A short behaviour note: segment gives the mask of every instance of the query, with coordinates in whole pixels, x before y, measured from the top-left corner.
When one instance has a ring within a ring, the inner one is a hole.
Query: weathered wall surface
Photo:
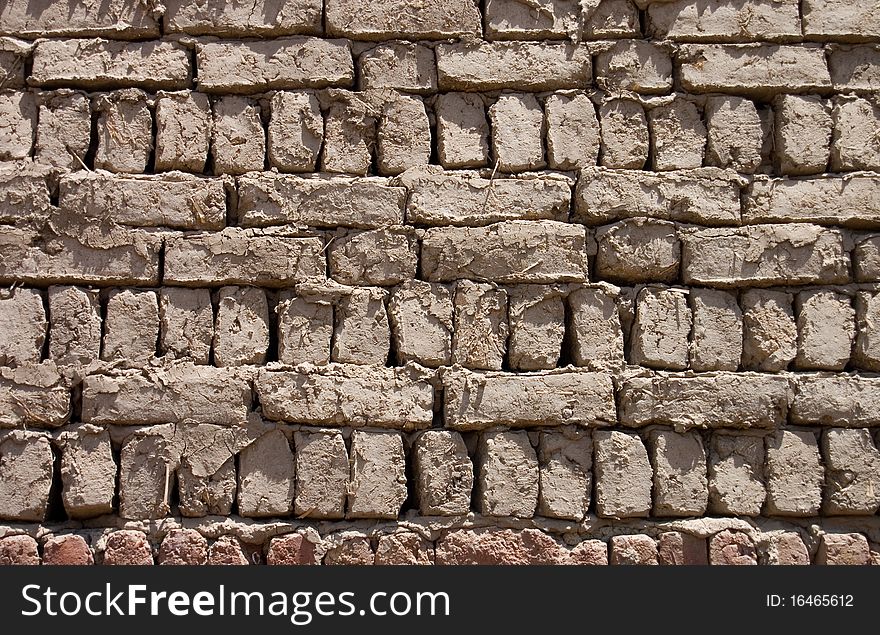
[[[61,1],[6,0],[0,11],[0,563],[700,563],[875,563],[880,561],[880,114],[880,8],[866,0],[486,0],[349,0]]]

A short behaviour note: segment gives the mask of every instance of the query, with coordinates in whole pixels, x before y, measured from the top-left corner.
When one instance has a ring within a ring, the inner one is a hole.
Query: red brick
[[[163,540],[159,549],[158,560],[159,565],[204,565],[207,561],[207,540],[194,529],[177,529],[169,532]]]
[[[566,562],[567,556],[560,544],[551,537],[538,530],[528,529],[517,531],[506,529],[477,529],[473,530],[455,530],[448,533],[436,543],[436,564],[441,565],[514,565],[537,564],[560,564]]]
[[[373,565],[375,557],[369,539],[362,537],[355,537],[346,539],[326,551],[324,561],[324,565]]]
[[[315,545],[301,534],[296,533],[272,538],[269,544],[267,555],[267,565],[314,565],[319,564],[316,555]]]
[[[710,539],[709,548],[709,560],[711,565],[757,565],[757,559],[755,547],[750,538],[744,533],[725,530],[715,535]]]
[[[846,534],[826,534],[821,537],[819,548],[816,559],[816,564],[827,565],[867,565],[871,563],[871,555],[868,541],[864,535],[856,533],[848,533]]]
[[[769,560],[770,564],[783,565],[810,565],[810,555],[803,540],[797,532],[782,532],[770,536],[771,552]]]
[[[88,544],[82,536],[73,534],[52,536],[43,545],[43,565],[74,565],[81,566],[94,564],[94,557]]]
[[[376,551],[375,560],[375,565],[430,565],[434,563],[434,547],[432,543],[419,535],[412,532],[401,532],[380,537]]]
[[[603,540],[585,540],[572,548],[569,554],[569,563],[576,565],[608,565],[608,546]]]
[[[152,550],[146,536],[143,532],[132,530],[120,530],[111,534],[107,539],[103,561],[103,565],[154,565]]]
[[[611,553],[610,564],[615,565],[658,565],[658,554],[657,543],[650,536],[642,535],[625,535],[611,537]]]
[[[36,541],[29,536],[21,535],[15,535],[0,539],[0,565],[40,565],[40,558]]]
[[[664,565],[708,565],[707,543],[705,539],[681,532],[663,532],[658,539],[658,548],[659,564]]]
[[[249,565],[250,562],[239,540],[233,536],[221,536],[216,542],[211,545],[208,551],[208,565]]]

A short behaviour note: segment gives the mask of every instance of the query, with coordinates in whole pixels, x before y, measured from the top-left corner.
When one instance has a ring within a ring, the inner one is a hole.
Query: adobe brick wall
[[[880,30],[876,3],[833,0],[441,0],[73,1],[4,1],[0,15],[0,564],[533,564],[880,564]]]

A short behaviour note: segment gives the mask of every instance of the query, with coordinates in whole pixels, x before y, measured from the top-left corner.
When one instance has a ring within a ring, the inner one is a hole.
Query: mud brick
[[[289,291],[281,291],[275,308],[278,322],[278,361],[286,364],[295,365],[300,363],[327,364],[330,358],[333,323],[333,307],[328,301],[300,297]]]
[[[438,95],[434,107],[437,124],[437,144],[440,163],[447,169],[485,166],[488,162],[489,143],[488,141],[490,132],[485,105],[479,95],[468,93],[448,93]]]
[[[746,534],[729,530],[725,530],[716,534],[709,539],[709,564],[714,565],[757,565],[757,554],[753,542]]]
[[[333,536],[329,537],[330,540],[336,539],[338,542],[327,549],[323,562],[324,565],[362,565],[373,565],[375,556],[368,538],[364,536],[355,536],[340,538]]]
[[[591,14],[583,13],[584,26],[583,31],[586,38],[608,38],[641,37],[638,10],[630,0],[601,0],[598,4],[590,4]],[[581,10],[584,11],[585,7],[581,4]]]
[[[353,431],[351,443],[351,480],[348,492],[348,518],[369,518],[396,519],[407,497],[407,480],[405,472],[405,457],[401,435],[396,432],[373,432]]]
[[[53,459],[51,446],[48,438],[44,434],[23,430],[0,432],[0,519],[18,522],[43,522],[46,518],[53,475]]]
[[[648,119],[652,142],[653,169],[657,171],[696,168],[702,167],[707,137],[707,130],[702,120],[700,111],[694,103],[678,96],[673,101],[665,105],[658,106],[648,111]]]
[[[568,560],[569,564],[575,565],[598,566],[606,566],[609,564],[608,559],[608,546],[603,540],[584,540],[571,549]]]
[[[753,182],[750,195],[746,203],[743,216],[749,223],[772,222],[810,222],[823,225],[839,225],[848,227],[872,229],[880,226],[880,179],[870,175],[854,175],[847,178],[829,177],[794,179],[773,179],[758,176]]]
[[[279,91],[271,98],[271,116],[268,126],[268,160],[271,165],[285,172],[307,172],[314,171],[323,141],[323,127],[324,123],[317,96],[309,92],[299,92]]]
[[[707,132],[706,164],[723,168],[732,168],[744,173],[753,173],[761,165],[764,134],[761,118],[753,101],[733,96],[708,97],[706,102],[705,113]]]
[[[608,168],[631,169],[642,169],[647,161],[649,152],[649,130],[643,106],[636,101],[627,99],[611,99],[602,104],[599,111],[601,138],[601,165]]]
[[[758,436],[716,433],[711,436],[709,459],[709,508],[713,513],[738,516],[756,516],[760,515],[766,496],[764,468],[765,462],[764,440]]]
[[[767,555],[767,564],[784,565],[810,565],[810,555],[803,540],[798,532],[792,531],[790,532],[780,532],[771,534],[769,538],[769,547]]]
[[[509,289],[509,327],[510,331],[508,360],[513,370],[535,370],[555,368],[560,358],[562,344],[565,332],[565,318],[564,297],[560,290],[553,287],[534,285],[521,285]]]
[[[478,470],[478,491],[480,512],[487,516],[512,516],[529,519],[535,512],[538,501],[539,489],[539,466],[535,451],[529,441],[528,433],[523,432],[489,432],[481,436],[477,454]]]
[[[139,430],[128,437],[122,446],[119,469],[119,516],[128,520],[154,520],[167,516],[170,512],[173,477],[177,461],[172,443],[168,436],[170,431],[168,426],[157,426]]]
[[[834,130],[831,151],[831,170],[836,171],[861,170],[880,170],[880,147],[872,141],[880,136],[880,107],[868,100],[856,97],[839,96],[835,100],[832,117],[834,121]]]
[[[609,92],[632,91],[644,94],[666,94],[672,87],[672,62],[668,53],[662,48],[650,42],[639,40],[622,40],[615,43],[606,51],[599,53],[596,59],[596,80],[598,85]]]
[[[570,312],[570,327],[573,362],[578,366],[585,366],[591,369],[615,368],[624,363],[624,343],[619,311],[614,293],[603,288],[589,288],[585,287],[569,293],[568,300]]]
[[[91,549],[86,541],[82,536],[74,534],[52,536],[43,544],[43,565],[86,566],[94,564],[94,558]]]
[[[539,481],[538,514],[544,516],[579,521],[584,518],[590,506],[592,487],[592,459],[593,449],[591,433],[587,430],[577,430],[563,427],[560,431],[542,432],[539,438],[538,455],[540,468]]]
[[[53,362],[37,364],[29,364],[15,368],[0,367],[0,428],[56,428],[69,421],[71,406],[70,390],[67,380],[60,375]]]
[[[429,565],[434,564],[434,547],[432,543],[413,532],[401,532],[379,536],[375,557],[375,565]]]
[[[805,0],[803,4],[803,27],[805,37],[851,41],[872,40],[876,41],[880,36],[880,10],[875,6],[869,4],[851,3],[844,0]]]
[[[675,289],[659,289],[645,288],[636,297],[636,315],[630,352],[630,362],[653,368],[676,370],[682,370],[688,367],[688,340],[692,326],[692,314],[685,294]]]
[[[341,432],[314,432],[296,431],[294,435],[295,459],[297,475],[294,502],[294,513],[299,517],[337,519],[344,517],[347,491],[350,475],[349,456]]]
[[[596,232],[596,239],[598,246],[595,269],[596,275],[615,282],[626,283],[651,282],[674,282],[679,276],[681,253],[681,248],[675,224],[671,222],[640,218],[635,218],[599,228]]]
[[[250,563],[239,540],[233,536],[220,536],[208,549],[207,563],[210,565],[219,565],[238,566],[249,565]]]
[[[0,12],[0,33],[7,33],[22,37],[73,36],[77,37],[99,35],[120,39],[134,39],[159,36],[160,31],[159,24],[150,6],[123,0],[109,0],[99,3],[82,2],[78,0],[64,0],[37,6],[26,0],[7,0]]]
[[[19,224],[32,221],[42,221],[50,217],[52,210],[49,193],[48,182],[51,177],[52,168],[30,164],[25,166],[18,162],[0,163],[0,222],[4,223]]]
[[[124,360],[125,364],[134,365],[146,362],[156,355],[156,345],[159,334],[159,319],[157,294],[152,291],[134,291],[126,289],[111,292],[107,303],[105,325],[101,358],[105,360]]]
[[[40,94],[39,99],[39,108],[34,157],[35,162],[76,171],[82,168],[90,145],[91,129],[91,118],[89,98],[82,93],[66,89]]]
[[[99,114],[97,125],[98,143],[97,150],[94,160],[95,167],[113,172],[130,173],[142,173],[147,171],[148,164],[153,148],[153,117],[148,104],[147,96],[142,90],[131,88],[110,93],[93,98],[93,107]]]
[[[33,47],[32,43],[20,40],[13,37],[0,37],[0,88],[23,88],[25,84],[25,63],[31,52]]]
[[[240,457],[238,492],[237,500],[240,516],[255,518],[289,515],[292,510],[295,491],[295,459],[288,440],[284,433],[277,429],[266,433],[242,450]]]
[[[468,0],[429,0],[416,6],[402,0],[385,0],[379,4],[361,0],[328,0],[326,4],[326,27],[329,34],[361,40],[375,40],[392,39],[404,32],[409,39],[446,39],[469,35],[479,35],[481,31],[481,19],[478,7]]]
[[[766,510],[769,515],[792,516],[813,516],[818,513],[821,502],[825,471],[821,463],[817,441],[812,432],[781,430],[766,439],[767,457],[766,467],[768,496]]]
[[[652,501],[651,495],[653,480],[653,473],[647,452],[638,435],[616,431],[596,430],[593,436],[595,451],[594,465],[596,485],[596,509],[599,516],[612,518],[647,517],[651,511]]]
[[[486,38],[490,40],[501,40],[560,39],[578,31],[579,5],[572,0],[543,0],[532,6],[520,3],[515,0],[487,0],[485,7],[486,23]]]
[[[708,565],[707,540],[683,532],[662,532],[658,537],[657,544],[659,565]]]
[[[388,313],[398,361],[401,365],[409,361],[415,361],[425,366],[434,367],[450,364],[452,349],[453,313],[452,289],[447,286],[412,280],[404,283],[396,288],[391,294],[388,307]]]
[[[173,170],[183,170],[189,172],[200,173],[205,171],[211,137],[212,120],[211,107],[208,97],[202,93],[183,91],[181,92],[159,92],[155,104],[156,126],[156,142],[155,167],[156,171]]]
[[[384,104],[377,132],[378,154],[378,166],[380,174],[389,175],[396,175],[410,168],[428,164],[431,153],[431,134],[429,118],[421,99],[414,97],[399,96],[397,98]]]
[[[861,292],[856,295],[855,303],[857,326],[856,342],[853,351],[853,360],[859,367],[869,370],[880,370],[880,318],[880,293]]]
[[[767,41],[801,39],[801,24],[798,0],[746,0],[734,3],[720,2],[716,0],[676,0],[650,4],[647,13],[649,35],[654,38],[688,42],[702,41],[715,42],[746,42],[752,40],[763,40]]]
[[[822,424],[844,427],[860,427],[880,425],[880,399],[876,396],[880,383],[876,378],[856,375],[837,375],[833,376],[811,375],[798,376],[791,414],[792,423],[808,425]]]
[[[833,428],[823,432],[821,440],[822,452],[825,463],[825,492],[823,512],[830,515],[874,515],[880,507],[880,454],[873,441],[869,429],[847,429]]]
[[[853,258],[854,274],[855,280],[861,282],[876,281],[880,281],[880,236],[870,236],[857,243],[853,251]]]
[[[269,565],[316,565],[320,564],[316,549],[317,545],[307,536],[300,533],[295,533],[286,535],[273,537],[269,542],[265,562]]]
[[[29,158],[32,152],[37,122],[38,107],[33,95],[29,93],[2,90],[0,94],[0,112],[3,116],[4,122],[0,129],[0,160],[12,160]]]
[[[512,172],[538,169],[546,166],[542,140],[543,135],[544,113],[539,102],[532,94],[524,93],[502,94],[488,110],[492,129],[492,153],[496,160],[498,169],[504,172]]]
[[[797,329],[792,307],[792,295],[783,292],[762,290],[747,290],[742,295],[741,301],[743,312],[743,354],[742,361],[744,368],[752,370],[771,371],[785,370],[794,359],[797,352]]]
[[[194,529],[172,529],[161,542],[157,559],[159,565],[207,565],[207,551],[208,547],[206,539]]]
[[[843,92],[869,93],[877,90],[880,85],[880,50],[875,46],[842,46],[831,49],[828,61],[828,65],[834,89]]]
[[[40,557],[36,540],[30,536],[26,535],[11,535],[0,539],[0,565],[7,566],[32,566],[40,564]]]
[[[268,0],[258,0],[254,3],[230,3],[223,0],[208,0],[204,2],[194,3],[183,0],[164,0],[165,8],[163,26],[168,33],[184,33],[195,35],[250,36],[258,35],[271,36],[294,34],[320,34],[322,30],[322,3],[318,0],[293,0],[277,5]]]
[[[478,529],[460,529],[449,531],[436,542],[436,565],[515,565],[536,564],[541,565],[560,564],[568,560],[567,551],[558,542],[548,535],[536,529],[525,529],[521,531],[506,529],[482,528]]]
[[[419,434],[413,445],[412,458],[417,500],[421,515],[438,515],[445,516],[467,514],[470,510],[471,497],[474,481],[473,466],[463,439],[458,432],[443,430],[431,430]]]
[[[328,258],[331,277],[339,283],[351,285],[371,285],[386,286],[395,285],[415,277],[418,263],[418,244],[416,232],[411,227],[388,227],[380,229],[337,235],[331,243],[328,252]]]
[[[102,565],[154,565],[152,549],[146,536],[142,531],[132,530],[120,530],[112,532],[107,538],[103,554]]]
[[[508,310],[507,295],[505,291],[489,284],[482,284],[464,280],[456,283],[453,299],[454,311],[454,330],[452,336],[452,361],[468,368],[492,370],[501,370],[505,356],[508,336]]]
[[[704,371],[723,370],[734,371],[738,369],[743,351],[743,318],[735,295],[728,292],[708,289],[691,289],[688,296],[693,314],[693,325],[690,355],[690,367],[697,372]]]
[[[621,536],[612,536],[610,540],[610,565],[659,565],[657,542],[648,535],[623,535]]]
[[[843,370],[849,360],[855,335],[855,313],[849,296],[830,291],[807,291],[797,294],[796,301],[798,336],[798,354],[795,360],[795,366],[800,369],[811,370]]]
[[[833,125],[830,105],[827,101],[811,96],[781,95],[774,100],[776,165],[778,172],[793,175],[812,174],[824,172],[829,159],[830,145]]]
[[[587,95],[581,92],[570,94],[560,93],[549,96],[545,102],[545,124],[547,139],[547,160],[550,168],[565,170],[597,165],[600,146],[600,130],[595,108]]]
[[[244,364],[264,364],[269,344],[269,311],[265,291],[251,287],[230,287],[221,287],[217,297],[217,314],[215,319],[213,348],[216,366],[236,366]]]
[[[360,54],[358,61],[360,68],[360,90],[379,89],[388,89],[419,93],[435,92],[437,85],[437,74],[433,50],[427,46],[411,43],[394,42],[396,43],[381,44]]]
[[[353,288],[338,304],[335,311],[335,326],[333,336],[332,361],[345,363],[385,365],[388,360],[391,343],[391,331],[388,314],[386,307],[387,293],[381,289],[371,288]]]
[[[264,169],[266,146],[265,132],[261,121],[261,110],[259,105],[249,98],[237,96],[223,96],[214,102],[211,147],[213,161],[212,170],[217,174],[240,174],[250,171]]]
[[[372,105],[362,100],[354,93],[340,94],[326,112],[325,123],[325,139],[321,162],[321,169],[326,172],[365,175],[370,171],[376,146],[376,118]]]
[[[106,429],[89,424],[80,424],[64,429],[56,439],[61,452],[60,471],[62,486],[62,499],[65,511],[70,518],[87,518],[112,513],[117,471],[117,465],[113,455],[109,433]]]
[[[871,562],[869,545],[865,536],[858,533],[846,533],[836,534],[826,533],[821,536],[815,564],[824,565],[867,565]]]
[[[214,318],[210,290],[165,287],[160,290],[159,299],[160,334],[160,349],[163,355],[181,359],[189,359],[198,364],[208,364],[214,332]]]
[[[28,363],[36,363],[40,361],[48,327],[42,296],[38,289],[18,289],[0,291],[0,354],[0,365],[12,367]]]

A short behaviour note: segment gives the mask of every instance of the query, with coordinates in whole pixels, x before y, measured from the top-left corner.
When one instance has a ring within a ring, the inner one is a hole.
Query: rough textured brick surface
[[[265,434],[244,449],[240,456],[240,465],[237,501],[240,515],[248,517],[262,517],[283,516],[290,512],[293,506],[296,468],[293,452],[286,436],[279,430],[274,430]]]
[[[561,348],[565,332],[563,323],[565,314],[564,295],[560,290],[554,287],[535,285],[519,285],[511,289],[508,312],[510,333],[508,359],[512,368],[516,370],[537,370],[555,368],[560,359]]]
[[[688,340],[692,327],[692,315],[685,296],[680,290],[644,288],[636,299],[636,316],[634,322],[630,353],[630,362],[657,369],[682,370],[688,366]]]
[[[196,35],[246,36],[251,35],[278,35],[321,32],[322,3],[317,0],[297,0],[276,4],[270,1],[262,0],[252,3],[228,3],[221,0],[210,0],[194,3],[183,0],[169,0],[165,2],[164,25],[168,32],[181,32]]]
[[[866,429],[829,429],[822,434],[822,453],[826,466],[824,508],[825,513],[838,515],[857,514],[875,514],[880,504],[880,454],[873,442],[870,432]]]
[[[401,508],[408,495],[405,471],[405,458],[401,435],[395,432],[368,432],[356,431],[352,433],[351,448],[351,479],[348,491],[348,518],[397,518]]]
[[[767,511],[772,515],[815,516],[821,502],[822,493],[821,489],[824,478],[824,470],[820,462],[819,452],[816,439],[812,432],[782,430],[767,439]]]
[[[644,109],[638,102],[626,99],[611,99],[602,104],[599,110],[601,138],[601,165],[608,168],[631,169],[641,169],[647,161],[649,149],[649,131]]]
[[[654,44],[640,40],[622,40],[612,45],[609,50],[599,54],[596,59],[596,69],[597,83],[610,92],[629,91],[646,94],[664,94],[670,90],[672,82],[672,62],[668,53]]]
[[[361,89],[392,89],[422,93],[436,90],[437,84],[436,65],[432,48],[424,45],[409,43],[392,43],[379,45],[362,53],[359,57]]]
[[[311,518],[343,518],[345,509],[346,493],[349,480],[349,463],[348,452],[341,434],[337,433],[303,432],[294,433],[295,460],[297,477],[294,504],[294,514]]]
[[[840,375],[841,376],[805,375],[798,378],[795,394],[791,409],[792,422],[798,424],[821,424],[848,427],[877,426],[880,422],[880,403],[875,392],[878,386],[878,379],[871,377]]]
[[[328,0],[326,8],[326,19],[328,32],[333,35],[339,35],[356,39],[391,39],[404,32],[408,39],[441,39],[470,34],[480,34],[480,14],[476,6],[468,0],[455,0],[448,2],[429,0],[419,5],[413,5],[402,0],[386,0],[374,3],[357,0]]]
[[[528,434],[524,432],[492,432],[483,434],[478,445],[477,461],[479,466],[478,481],[478,505],[482,514],[489,516],[531,517],[534,513],[538,502],[539,486],[539,466],[535,450],[530,443]]]
[[[474,480],[473,466],[463,439],[457,431],[437,431],[422,432],[414,443],[412,457],[416,491],[420,512],[424,515],[454,515],[465,514],[470,510],[471,496]]]
[[[0,330],[3,334],[0,344],[0,365],[12,367],[40,361],[40,355],[46,338],[47,326],[46,316],[40,291],[33,289],[19,289],[0,293]]]
[[[210,102],[207,96],[196,92],[182,91],[160,93],[155,103],[156,133],[155,160],[155,170],[181,170],[197,173],[204,172],[210,143],[212,122]]]
[[[560,564],[566,560],[562,547],[550,537],[535,529],[526,529],[519,531],[508,529],[459,529],[448,533],[436,543],[436,565],[491,565]]]
[[[91,132],[90,109],[89,100],[85,94],[67,89],[62,89],[57,91],[43,93],[39,100],[38,124],[36,130],[34,160],[39,163],[79,170],[84,163],[89,147]]]
[[[112,512],[117,465],[113,455],[109,433],[103,428],[89,424],[82,424],[59,433],[58,444],[62,452],[60,470],[62,485],[62,498],[65,511],[72,518],[93,517]]]
[[[9,566],[32,566],[40,564],[40,557],[37,543],[32,537],[24,535],[12,535],[0,539],[0,565]]]
[[[648,535],[623,535],[621,536],[613,536],[610,541],[610,565],[659,565],[657,542]]]
[[[592,461],[593,449],[592,438],[589,432],[570,428],[564,428],[558,432],[547,432],[541,433],[538,446],[539,472],[539,486],[538,513],[543,516],[574,520],[582,520],[590,507],[592,487]]]
[[[706,454],[701,437],[695,432],[681,433],[656,430],[649,433],[648,442],[654,469],[654,516],[702,516],[706,510],[708,497],[707,483]]]
[[[684,41],[735,42],[755,40],[779,40],[801,38],[801,24],[798,0],[749,0],[734,2],[725,2],[717,0],[674,0],[649,5],[647,14],[649,34],[653,37]]]
[[[680,244],[674,223],[640,218],[634,218],[598,228],[595,235],[598,246],[595,270],[597,276],[617,283],[660,282],[673,282],[678,278],[680,265]]]
[[[26,522],[42,522],[46,517],[52,480],[52,468],[53,460],[51,447],[47,436],[38,433],[20,430],[0,433],[0,518],[11,521]]]
[[[0,414],[0,428],[57,428],[69,420],[71,409],[70,392],[68,383],[59,373],[57,368],[51,363],[36,365],[30,364],[16,368],[0,368],[0,403],[2,407]]]
[[[709,563],[713,565],[731,565],[735,566],[752,565],[757,565],[757,553],[753,542],[745,533],[725,530],[713,536],[709,541]]]
[[[833,534],[829,533],[823,535],[820,540],[818,551],[816,555],[816,564],[825,565],[864,565],[870,563],[870,554],[868,542],[864,535],[856,533]]]
[[[106,2],[96,3],[67,0],[34,6],[25,0],[9,0],[0,11],[0,33],[26,37],[69,35],[74,36],[107,35],[123,39],[157,36],[159,32],[159,25],[148,6],[126,0],[110,0]]]
[[[742,516],[760,516],[766,496],[764,469],[765,459],[764,440],[758,436],[745,436],[716,433],[711,436],[709,455],[709,509],[715,513]]]
[[[77,566],[86,566],[94,564],[94,557],[90,547],[82,536],[73,534],[50,537],[43,545],[43,564],[48,565]]]
[[[597,515],[605,517],[644,517],[650,514],[653,473],[646,449],[638,436],[624,432],[599,430],[594,433],[595,460],[596,502]]]
[[[153,552],[145,534],[136,530],[121,530],[113,532],[107,539],[104,550],[102,565],[150,565],[154,564]]]
[[[571,331],[572,355],[575,365],[588,367],[592,369],[614,368],[624,362],[624,339],[619,310],[613,292],[602,288],[584,288],[573,291],[567,298],[571,317]]]

